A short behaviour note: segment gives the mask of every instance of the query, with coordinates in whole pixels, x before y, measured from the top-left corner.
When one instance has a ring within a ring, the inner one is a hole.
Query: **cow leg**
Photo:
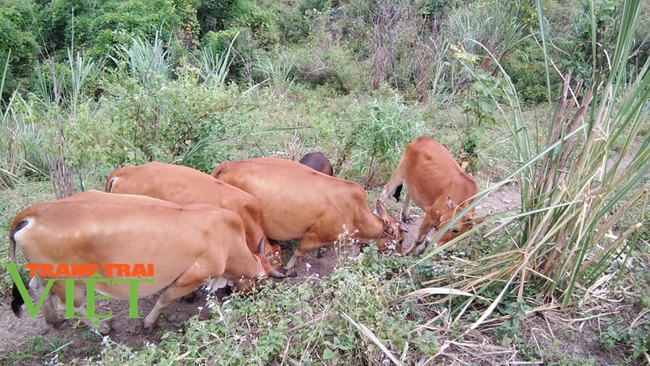
[[[52,324],[55,328],[59,328],[63,324],[64,320],[58,314],[53,302],[54,299],[51,292],[49,292],[44,300],[41,308],[43,312],[45,319],[48,324]],[[38,300],[42,297],[45,287],[45,283],[43,279],[39,276],[35,276],[30,280],[29,287],[29,291],[32,292],[32,298]]]
[[[402,214],[401,216],[402,222],[407,223],[407,224],[411,222],[410,213],[411,202],[411,198],[409,193],[407,189],[407,191],[405,195],[404,202],[402,210]]]
[[[439,226],[440,219],[440,215],[439,211],[431,207],[426,213],[423,219],[419,228],[415,243],[407,250],[407,254],[413,252],[414,255],[419,255],[425,250],[428,245],[427,237],[429,233]]]
[[[206,273],[205,270],[197,265],[192,265],[189,269],[180,276],[161,293],[155,305],[148,315],[144,318],[144,325],[145,329],[150,329],[157,319],[164,308],[166,308],[171,302],[192,292],[198,288],[203,282],[206,277]]]
[[[58,281],[52,286],[52,291],[56,294],[59,299],[59,306],[65,308],[68,301],[73,301],[74,316],[79,319],[89,327],[95,329],[102,334],[108,334],[113,329],[107,319],[102,320],[93,318],[87,318],[87,313],[85,304],[86,300],[86,292],[87,286],[85,281],[76,281],[74,285],[73,298],[69,299],[65,297],[66,294],[64,282]]]
[[[391,177],[389,181],[384,187],[381,194],[379,200],[384,203],[388,198],[397,188],[399,186],[403,184],[403,179],[399,171],[399,166]]]
[[[316,249],[323,245],[322,241],[317,239],[317,235],[307,234],[302,239],[299,243],[292,257],[289,261],[286,266],[287,271],[293,269],[302,256],[306,253]]]

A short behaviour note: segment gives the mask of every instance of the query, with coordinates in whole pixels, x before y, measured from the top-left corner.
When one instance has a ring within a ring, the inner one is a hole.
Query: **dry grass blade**
[[[450,295],[457,296],[473,297],[477,296],[468,292],[458,290],[451,288],[446,288],[442,287],[438,288],[434,287],[428,287],[411,292],[408,294],[400,297],[396,300],[402,300],[409,297],[419,297],[435,295]],[[477,297],[483,300],[487,300],[488,299],[483,297],[479,296]]]

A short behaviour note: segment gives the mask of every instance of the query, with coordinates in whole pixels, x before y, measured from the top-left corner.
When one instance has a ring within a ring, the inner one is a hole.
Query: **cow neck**
[[[380,238],[384,236],[383,230],[383,226],[384,222],[382,218],[371,212],[367,210],[366,218],[365,222],[361,222],[356,226],[358,231],[357,237],[367,239],[371,239],[375,240]]]
[[[228,260],[236,266],[233,268],[245,268],[237,273],[232,273],[238,277],[245,277],[255,279],[259,276],[259,274],[262,270],[263,267],[259,256],[258,256],[247,250],[248,254],[250,254],[255,260],[257,264],[256,267],[256,272],[253,274],[249,274],[248,270],[249,266],[248,258],[244,259],[245,258],[240,257],[234,261],[235,258],[231,258]]]

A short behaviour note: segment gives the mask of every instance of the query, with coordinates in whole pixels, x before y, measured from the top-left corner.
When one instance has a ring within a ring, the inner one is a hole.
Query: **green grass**
[[[20,182],[11,190],[0,190],[0,236],[4,245],[0,245],[0,257],[2,262],[9,262],[8,244],[9,226],[14,217],[23,209],[30,205],[41,202],[55,199],[50,182]],[[3,266],[0,270],[0,293],[4,294],[8,294],[13,283],[10,276]]]
[[[210,319],[199,321],[195,318],[189,321],[183,334],[167,333],[157,346],[140,350],[134,359],[129,359],[132,353],[117,345],[109,346],[102,354],[103,360],[110,362],[145,362],[155,358],[162,364],[199,358],[209,363],[224,364],[314,363],[337,364],[377,363],[385,357],[385,352],[390,352],[410,364],[420,357],[434,355],[439,346],[433,333],[419,328],[418,324],[425,320],[429,312],[415,301],[392,302],[395,298],[418,287],[418,276],[404,276],[403,270],[414,260],[379,254],[374,247],[368,247],[363,254],[346,264],[342,264],[331,275],[294,286],[283,283],[268,285],[249,296],[236,295],[222,304],[209,299],[206,311],[212,315]],[[408,349],[407,355],[401,353]]]
[[[0,356],[0,362],[7,365],[20,364],[24,364],[31,363],[38,359],[56,364],[58,360],[62,358],[65,353],[65,348],[72,346],[72,343],[63,338],[51,337],[46,337],[37,335],[27,337],[18,347],[16,351]]]

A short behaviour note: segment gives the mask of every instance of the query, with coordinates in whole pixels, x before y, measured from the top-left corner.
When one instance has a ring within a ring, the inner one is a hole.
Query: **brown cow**
[[[313,152],[305,154],[300,160],[300,163],[310,167],[315,170],[334,177],[333,168],[330,162],[322,152]]]
[[[282,159],[256,158],[240,161],[225,162],[215,168],[212,175],[249,193],[256,197],[262,206],[264,230],[269,238],[278,241],[301,239],[293,256],[287,265],[288,270],[293,268],[301,256],[324,245],[331,245],[346,228],[354,237],[364,242],[375,240],[378,247],[385,251],[387,239],[396,239],[400,248],[403,236],[397,220],[387,218],[383,204],[379,208],[379,217],[369,210],[365,192],[358,184],[322,174],[298,162]]]
[[[423,136],[411,142],[407,147],[397,167],[383,190],[378,202],[383,202],[402,184],[406,185],[407,191],[401,218],[405,222],[409,220],[410,200],[426,212],[418,232],[415,244],[409,248],[408,252],[414,251],[416,255],[422,253],[428,244],[426,235],[433,229],[437,230],[445,225],[461,211],[474,201],[474,197],[479,190],[475,181],[462,170],[456,161],[446,148],[431,138]],[[442,235],[438,242],[440,246],[472,228],[477,221],[474,217],[474,208],[472,208],[449,230]]]
[[[244,288],[249,288],[252,282],[270,275],[281,278],[285,276],[273,270],[264,256],[251,253],[245,243],[243,222],[237,213],[209,205],[197,205],[183,206],[145,196],[109,194],[97,191],[89,191],[64,199],[34,205],[17,214],[10,227],[10,254],[12,262],[16,264],[16,246],[21,250],[29,263],[50,265],[69,264],[93,265],[103,278],[113,278],[117,273],[108,273],[103,264],[128,264],[132,269],[135,264],[153,265],[153,283],[138,283],[137,297],[142,298],[163,290],[154,307],[144,320],[144,328],[150,328],[164,308],[172,301],[193,291],[206,282],[222,286],[231,281]],[[110,332],[110,325],[105,322],[96,323],[93,319],[84,318],[85,282],[77,281],[74,285],[74,299],[67,298],[64,281],[56,280],[50,289],[63,302],[74,301],[74,315],[104,334]],[[99,281],[94,284],[98,292],[122,299],[130,299],[130,284]],[[54,308],[50,292],[42,306],[47,323],[58,325],[63,322]],[[54,274],[41,272],[32,278],[30,285],[36,299],[41,299],[45,278],[53,278]],[[13,312],[19,315],[23,298],[12,301]],[[258,253],[263,252],[264,241],[260,240]],[[73,276],[69,278],[83,278],[86,276]]]
[[[113,193],[145,195],[182,205],[195,204],[208,204],[234,211],[240,215],[244,223],[248,248],[254,253],[257,249],[259,241],[264,238],[261,207],[255,198],[242,190],[220,181],[207,174],[192,168],[156,162],[152,162],[140,166],[119,168],[110,174],[106,180],[105,191]],[[265,254],[272,263],[275,269],[280,269],[282,264],[280,248],[277,244],[266,243],[265,247],[267,251]]]

